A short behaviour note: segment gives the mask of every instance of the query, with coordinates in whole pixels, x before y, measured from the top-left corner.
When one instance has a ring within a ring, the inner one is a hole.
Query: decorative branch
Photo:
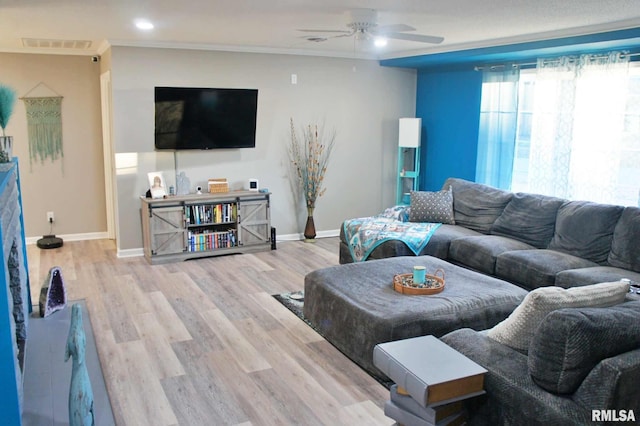
[[[297,179],[300,188],[304,196],[307,208],[315,208],[317,198],[323,195],[326,190],[323,186],[326,170],[335,141],[335,131],[331,131],[327,136],[324,132],[324,126],[318,127],[318,125],[309,125],[302,129],[302,136],[303,140],[299,141],[295,128],[293,119],[291,118],[290,123],[291,139],[289,149],[289,157]]]

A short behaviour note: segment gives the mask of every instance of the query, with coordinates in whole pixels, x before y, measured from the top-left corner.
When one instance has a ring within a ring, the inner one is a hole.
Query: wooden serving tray
[[[443,291],[445,286],[444,270],[439,268],[432,274],[426,274],[425,283],[421,286],[413,284],[413,273],[399,274],[395,275],[393,279],[394,290],[400,293],[408,295],[430,295],[439,293]]]

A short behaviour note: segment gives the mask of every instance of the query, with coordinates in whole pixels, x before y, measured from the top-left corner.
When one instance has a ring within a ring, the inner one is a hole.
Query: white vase
[[[4,151],[7,153],[10,160],[13,158],[12,155],[13,136],[0,136],[0,150]]]

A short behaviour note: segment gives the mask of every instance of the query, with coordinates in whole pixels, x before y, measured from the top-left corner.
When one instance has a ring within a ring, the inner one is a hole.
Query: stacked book
[[[213,250],[221,248],[228,248],[237,246],[236,229],[231,229],[227,231],[220,231],[216,232],[208,230],[197,232],[188,231],[188,241],[187,250],[190,252],[204,251]]]
[[[225,223],[231,223],[236,221],[237,213],[237,203],[223,203],[221,204],[211,204],[189,205],[185,206],[185,212],[186,220],[189,225],[203,225]]]
[[[486,393],[484,389],[484,377],[487,370],[433,336],[420,337],[379,344],[374,348],[373,361],[375,366],[396,383],[390,390],[390,400],[385,403],[385,414],[400,424],[406,426],[422,426],[443,425],[452,426],[464,424],[467,418],[463,400]]]

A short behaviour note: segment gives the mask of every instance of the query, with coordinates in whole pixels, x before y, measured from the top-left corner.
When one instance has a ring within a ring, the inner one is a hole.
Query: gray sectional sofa
[[[456,178],[450,178],[443,184],[443,190],[453,189],[453,216],[456,224],[444,224],[439,227],[419,255],[430,255],[516,284],[527,290],[554,285],[565,288],[626,278],[640,282],[640,208],[601,204],[584,201],[571,201],[535,194],[515,193]],[[402,241],[386,241],[371,252],[368,259],[376,259],[413,254]],[[340,264],[353,262],[343,226],[340,237]]]
[[[632,424],[640,420],[640,295],[628,293],[623,301],[612,306],[563,308],[551,312],[538,323],[531,322],[534,332],[527,350],[519,350],[490,337],[493,329],[459,328],[439,336],[443,341],[486,368],[485,396],[471,400],[468,407],[469,425],[559,425],[610,424],[605,419],[634,417]],[[418,255],[429,255],[413,263],[426,262],[432,256],[473,271],[505,281],[520,291],[525,290],[536,300],[541,292],[547,293],[599,283],[618,281],[624,278],[640,283],[640,208],[607,205],[583,201],[571,201],[533,194],[514,193],[451,177],[443,186],[443,191],[451,188],[453,195],[452,215],[455,223],[441,224]],[[350,281],[355,277],[349,269],[364,265],[353,262],[343,226],[340,239],[340,266],[310,273],[305,282],[305,316],[322,318],[320,324],[327,328],[336,320],[344,326],[325,336],[340,348],[341,329],[361,327],[353,321],[360,312],[382,305],[367,297],[352,303],[358,309],[336,303],[350,300],[344,295],[352,291]],[[416,255],[403,242],[390,240],[382,243],[368,254],[372,269],[403,263],[411,264],[407,257]],[[345,353],[358,353],[356,336],[372,334],[369,320],[362,330],[348,330]],[[377,273],[360,282],[359,294],[374,291]],[[402,338],[399,330],[396,336],[389,336],[385,341]],[[398,304],[397,312],[405,312],[404,306]],[[366,362],[352,356],[366,369]],[[578,291],[587,294],[592,286]],[[340,273],[347,274],[343,280],[337,279]],[[432,326],[428,334],[438,334]],[[361,350],[369,350],[369,346],[362,345]]]

